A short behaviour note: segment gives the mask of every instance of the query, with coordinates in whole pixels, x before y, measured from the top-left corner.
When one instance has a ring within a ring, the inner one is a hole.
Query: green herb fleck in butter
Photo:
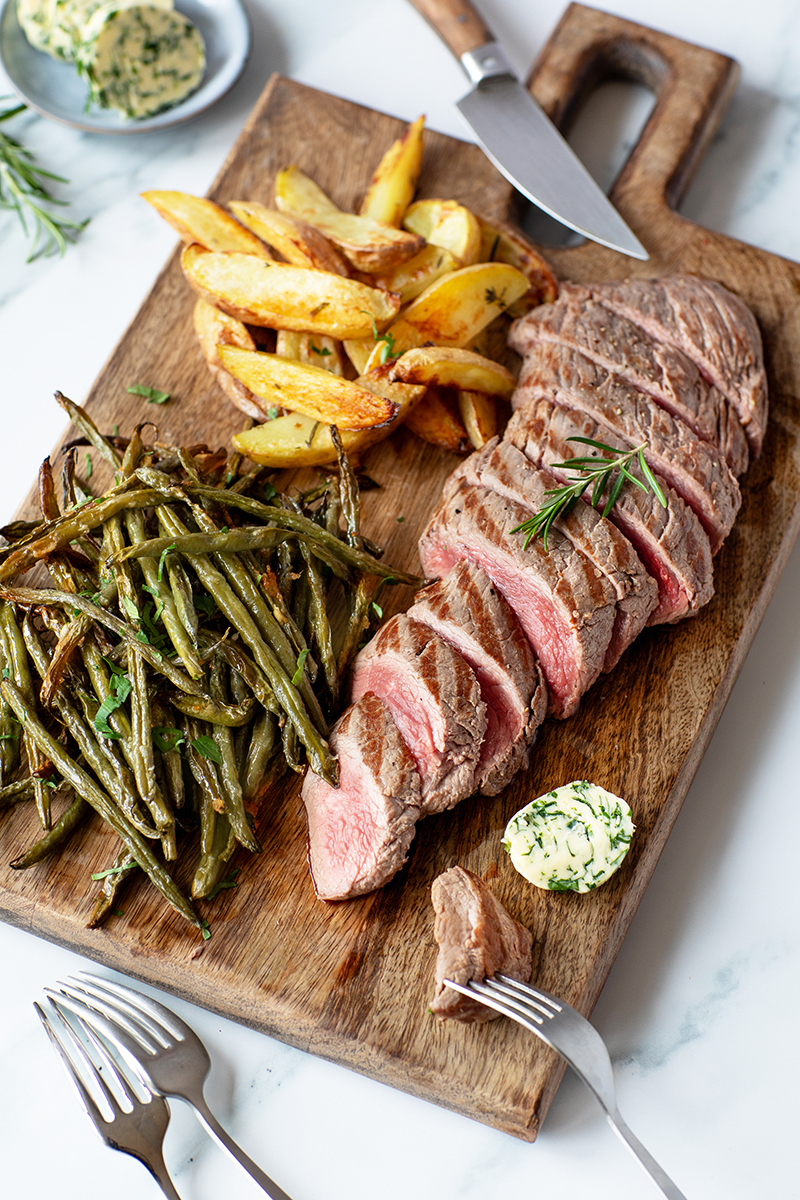
[[[549,890],[587,892],[604,883],[618,868],[627,853],[634,829],[630,809],[625,801],[602,788],[587,781],[575,781],[534,800],[513,817],[506,827],[503,843],[516,869],[534,885]]]

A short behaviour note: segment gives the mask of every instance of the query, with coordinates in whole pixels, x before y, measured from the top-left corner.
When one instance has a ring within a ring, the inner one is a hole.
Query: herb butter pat
[[[173,11],[173,0],[149,0],[144,4],[134,0],[17,0],[18,19],[30,43],[38,49],[74,64],[89,84],[89,101],[105,108],[116,109],[128,119],[147,117],[177,104],[197,89],[203,78],[206,63],[205,48],[200,33],[182,14]]]
[[[630,808],[624,800],[588,781],[574,781],[537,798],[516,814],[507,825],[503,843],[516,869],[534,885],[548,890],[588,892],[606,881],[618,868],[627,853],[634,829]]]

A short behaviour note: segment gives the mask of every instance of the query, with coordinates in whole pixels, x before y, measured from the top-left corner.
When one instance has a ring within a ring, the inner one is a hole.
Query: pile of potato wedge
[[[420,118],[383,154],[357,214],[342,211],[298,166],[287,166],[275,179],[273,209],[253,200],[231,201],[227,210],[212,201],[173,191],[148,191],[142,195],[178,232],[185,244],[181,261],[185,277],[198,296],[194,316],[196,335],[210,371],[229,399],[258,424],[233,437],[236,449],[256,463],[277,467],[326,464],[337,459],[329,425],[338,425],[346,451],[354,456],[389,435],[402,422],[426,440],[456,452],[481,447],[498,429],[497,400],[509,400],[515,376],[501,362],[508,320],[556,297],[558,286],[548,265],[517,231],[476,214],[454,200],[413,199],[422,163],[424,118]]]

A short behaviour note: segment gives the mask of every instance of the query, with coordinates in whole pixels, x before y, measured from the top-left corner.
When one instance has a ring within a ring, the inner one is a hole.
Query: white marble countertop
[[[800,721],[800,638],[797,631],[800,549],[791,558],[593,1017],[613,1054],[622,1113],[690,1199],[723,1200],[796,1195],[795,1126],[800,1104],[797,994],[800,977],[800,928],[792,837],[797,826],[797,732]],[[145,295],[174,241],[137,196],[145,187],[206,191],[272,70],[409,119],[425,111],[430,127],[466,136],[453,102],[466,90],[461,68],[405,0],[250,0],[256,43],[244,78],[220,105],[186,126],[130,139],[82,134],[28,115],[15,126],[46,167],[68,177],[73,214],[92,221],[65,257],[25,265],[26,247],[12,216],[0,213],[0,387],[4,433],[0,515],[7,520],[63,426],[51,396],[56,387],[80,401]],[[610,1131],[591,1096],[568,1074],[536,1144],[528,1145],[174,1000],[208,1043],[214,1063],[207,1096],[234,1136],[298,1200],[494,1200],[498,1197],[591,1194],[595,1200],[644,1199],[657,1193]],[[800,99],[800,10],[795,0],[703,0],[617,0],[617,13],[731,55],[742,64],[742,81],[681,209],[691,219],[790,258],[800,259]],[[117,1200],[146,1200],[161,1193],[138,1164],[101,1146],[77,1105],[30,1005],[44,986],[86,962],[15,928],[0,926],[0,1194],[27,1200],[72,1200],[112,1190]],[[187,1200],[260,1194],[203,1134],[188,1111],[177,1103],[165,1153],[178,1189]],[[481,11],[524,74],[562,11],[562,0],[482,0]],[[596,143],[590,128],[581,152],[591,155]]]

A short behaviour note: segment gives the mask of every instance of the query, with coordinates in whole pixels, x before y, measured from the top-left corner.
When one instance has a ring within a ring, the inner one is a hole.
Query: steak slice
[[[670,414],[682,421],[700,438],[719,448],[735,477],[743,474],[749,462],[748,443],[741,422],[725,396],[702,377],[694,363],[679,349],[657,340],[630,320],[593,299],[589,289],[570,286],[563,302],[536,307],[513,325],[509,339],[512,348],[524,356],[539,342],[553,342],[581,352],[602,368],[619,375],[635,388],[649,395]]]
[[[752,312],[740,298],[718,283],[692,275],[675,275],[653,280],[630,280],[589,285],[591,296],[641,327],[658,340],[679,348],[696,364],[701,374],[725,395],[738,414],[755,457],[760,453],[768,412],[767,384],[760,331]],[[560,294],[568,296],[572,290],[566,285]]]
[[[513,919],[480,878],[465,868],[455,866],[437,877],[432,884],[431,894],[435,912],[434,935],[439,947],[435,971],[436,987],[430,1010],[436,1016],[468,1023],[489,1021],[500,1015],[485,1005],[445,986],[445,978],[462,985],[501,973],[522,983],[528,983],[531,977],[533,937],[529,930]]]
[[[608,579],[617,597],[616,620],[602,669],[609,670],[618,662],[621,655],[642,630],[658,601],[658,589],[627,538],[609,521],[588,505],[580,504],[554,521],[554,526]],[[512,442],[494,439],[457,467],[445,485],[446,489],[455,486],[459,478],[497,492],[535,513],[548,501],[547,490],[560,487],[560,480],[544,467],[536,468]]]
[[[738,484],[716,448],[698,439],[686,425],[671,417],[648,396],[627,384],[619,376],[608,373],[577,351],[554,344],[538,344],[525,359],[519,385],[514,394],[513,405],[518,408],[532,400],[544,398],[566,407],[586,413],[615,436],[621,449],[628,449],[645,444],[644,456],[652,470],[658,473],[696,513],[711,542],[712,552],[716,553],[732,527],[742,500]]]
[[[450,808],[475,791],[475,773],[486,728],[486,709],[475,674],[460,654],[437,633],[402,613],[390,619],[354,660],[351,685],[353,701],[371,691],[384,702],[415,762],[421,779],[423,813],[430,813]]]
[[[631,542],[645,567],[657,583],[659,593],[657,605],[648,618],[648,625],[672,623],[694,614],[713,597],[713,567],[709,541],[695,515],[669,487],[663,484],[667,505],[665,509],[653,494],[626,483],[608,517]],[[545,465],[563,482],[567,482],[573,473],[555,465],[581,453],[581,447],[568,439],[579,437],[608,440],[604,433],[591,418],[543,400],[517,410],[507,426],[505,438],[515,444],[535,466]],[[588,503],[590,495],[588,490],[584,497]]]
[[[367,693],[344,713],[331,730],[330,743],[339,760],[339,785],[336,789],[308,770],[301,791],[308,818],[308,853],[316,895],[323,900],[340,900],[367,893],[384,885],[405,863],[420,812],[421,786],[416,766],[386,707],[376,696]]]
[[[549,712],[560,719],[575,713],[581,697],[601,672],[615,620],[616,602],[611,584],[557,531],[552,532],[546,551],[538,538],[525,547],[526,534],[511,532],[531,515],[527,509],[485,488],[468,485],[462,481],[443,503],[421,536],[418,553],[427,576],[442,576],[464,559],[476,564],[486,572],[514,610],[543,669],[549,695]]]
[[[543,676],[529,643],[513,611],[485,572],[471,563],[463,562],[458,564],[439,582],[419,592],[407,616],[432,629],[459,652],[475,673],[486,708],[486,730],[475,774],[475,786],[485,795],[497,795],[525,763],[526,751],[546,713],[547,694]]]

